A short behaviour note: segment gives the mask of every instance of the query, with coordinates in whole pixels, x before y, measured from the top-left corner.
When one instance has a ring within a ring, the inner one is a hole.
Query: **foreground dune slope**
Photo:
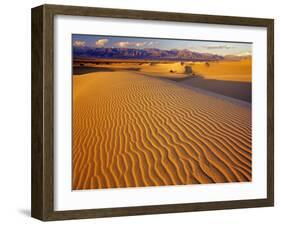
[[[173,185],[251,181],[251,108],[203,93],[179,86],[174,82],[137,74],[133,72],[104,72],[92,73],[81,76],[73,76],[73,189],[84,189],[130,187],[165,185]]]

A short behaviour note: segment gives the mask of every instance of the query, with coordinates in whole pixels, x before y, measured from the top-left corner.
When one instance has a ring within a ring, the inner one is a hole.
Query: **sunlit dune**
[[[168,73],[186,74],[186,70],[184,62],[171,62],[169,63],[160,63],[152,64],[154,63],[148,64],[144,64],[140,69],[140,71],[146,72],[159,73],[163,74]]]
[[[125,61],[121,63],[112,61],[108,62],[103,62],[99,63],[99,62],[94,63],[88,62],[83,64],[84,67],[90,67],[102,70],[106,68],[106,69],[117,70],[123,70],[138,71],[150,76],[157,77],[162,77],[174,79],[180,78],[183,79],[191,76],[192,74],[192,68],[189,66],[184,62],[178,62],[180,61],[172,62],[156,62],[142,61],[132,62],[132,59],[129,63]],[[78,62],[73,66],[79,67],[79,66]]]
[[[230,81],[251,82],[252,76],[252,60],[250,57],[245,59],[232,61],[228,60],[217,61],[201,62],[185,62],[181,61],[175,62],[150,62],[144,61],[136,62],[132,61],[127,62],[125,61],[121,63],[112,61],[110,62],[100,62],[93,63],[91,62],[85,63],[82,65],[88,67],[101,68],[109,68],[113,70],[136,70],[152,76],[158,77],[177,78],[187,78],[193,75],[197,76],[201,76],[206,79],[213,79],[226,81]],[[80,65],[76,63],[73,66]]]
[[[156,65],[138,64],[138,71],[120,71],[121,63],[119,71],[97,72],[73,76],[73,189],[118,188],[169,185],[178,185],[235,182],[248,182],[252,180],[251,169],[252,152],[251,147],[251,108],[236,102],[232,102],[222,96],[209,95],[208,93],[185,87],[177,82],[145,75],[146,72],[154,75],[154,70],[160,74],[168,74],[172,76],[178,73],[183,74],[183,66],[179,62],[172,64],[160,64]],[[193,64],[192,70],[197,71],[211,78],[217,76],[222,79],[232,78],[232,73],[238,76],[241,81],[246,81],[244,73],[249,64],[245,61],[242,65],[245,69],[233,69],[238,62],[227,62],[211,63],[207,69],[205,64]]]
[[[89,60],[84,62],[82,66],[80,66],[79,62],[74,63],[74,73],[82,74],[94,72],[118,71],[123,70],[137,72],[142,75],[146,75],[151,77],[164,78],[176,81],[199,88],[211,91],[223,95],[246,101],[250,103],[252,98],[251,75],[251,58],[249,57],[241,60],[233,60],[211,61],[206,62],[176,61],[178,62],[170,61],[163,61],[163,62],[139,60],[137,61],[131,60],[120,62],[117,60],[108,60],[93,62]]]
[[[192,68],[192,69],[196,74],[201,75],[206,79],[228,80],[233,81],[251,82],[252,76],[252,62],[251,58],[247,58],[239,61],[225,61],[207,62],[209,63],[203,62],[197,62],[189,64]]]

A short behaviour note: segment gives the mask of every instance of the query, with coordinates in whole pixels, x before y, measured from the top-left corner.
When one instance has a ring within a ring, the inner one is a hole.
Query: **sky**
[[[72,45],[76,47],[85,47],[85,46],[93,48],[103,47],[106,48],[134,48],[138,49],[149,48],[155,48],[164,50],[179,49],[189,49],[187,50],[203,53],[208,53],[220,55],[224,56],[227,55],[237,55],[241,56],[246,55],[252,55],[252,43],[245,43],[214,41],[181,40],[169,39],[147,38],[126,37],[116,36],[85,35],[77,34],[72,34]]]

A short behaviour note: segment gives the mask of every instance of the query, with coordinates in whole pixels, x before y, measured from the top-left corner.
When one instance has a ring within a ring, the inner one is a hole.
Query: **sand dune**
[[[89,62],[83,64],[83,67],[79,66],[79,63],[75,63],[74,66],[76,74],[81,74],[88,70],[92,68],[92,72],[100,70],[101,72],[107,70],[115,71],[126,70],[135,71],[139,71],[154,77],[158,77],[176,79],[183,79],[189,77],[192,73],[187,73],[186,68],[187,64],[183,62],[152,62],[147,61],[135,62],[126,62],[126,61],[121,63],[112,61],[108,62],[99,62],[95,63]]]
[[[227,60],[204,62],[183,62],[179,61],[175,62],[173,61],[159,62],[139,61],[133,62],[132,60],[128,62],[125,61],[121,63],[117,62],[104,60],[104,62],[97,62],[95,63],[86,61],[83,65],[90,68],[91,67],[95,69],[95,71],[104,71],[104,69],[117,70],[124,70],[133,69],[137,71],[143,72],[155,77],[180,78],[186,78],[193,74],[199,76],[201,76],[205,79],[211,79],[227,81],[246,82],[251,82],[252,68],[252,61],[251,57],[239,60]],[[190,67],[193,73],[186,73],[186,66]],[[80,65],[77,61],[74,65],[75,67]],[[84,69],[80,67],[79,70]]]
[[[192,68],[195,73],[201,75],[206,79],[212,79],[229,81],[250,82],[251,82],[252,76],[252,60],[251,58],[247,58],[239,61],[224,61],[210,62],[207,64],[204,62],[197,62],[189,64]]]
[[[206,90],[226,96],[230,97],[251,103],[252,99],[252,86],[251,82],[246,82],[232,81],[213,79],[206,79],[202,77],[194,76],[194,77],[187,79],[181,81],[182,84],[190,85],[190,86],[199,88],[205,90]]]
[[[73,77],[73,189],[84,189],[130,187],[165,185],[173,185],[251,181],[251,111],[249,107],[230,102],[226,99],[213,96],[181,86],[172,81],[142,75],[135,72],[120,71],[116,72],[97,72]]]

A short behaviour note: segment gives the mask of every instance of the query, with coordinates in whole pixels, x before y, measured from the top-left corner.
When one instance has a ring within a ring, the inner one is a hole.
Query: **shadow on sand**
[[[230,97],[245,101],[251,103],[252,99],[252,86],[251,82],[226,81],[225,80],[205,79],[204,77],[200,76],[194,76],[178,82],[189,85],[197,88],[201,88],[210,91]]]
[[[196,75],[195,76],[179,77],[165,77],[157,76],[157,78],[161,78],[171,80],[197,88],[199,88],[219,94],[237,99],[245,101],[251,104],[252,96],[252,86],[251,82],[226,81],[226,80],[205,79],[202,75]],[[121,68],[99,67],[75,66],[73,68],[72,75],[81,75],[89,73],[98,72],[110,72],[126,70],[127,71],[138,71],[141,69],[132,67],[133,68]],[[139,73],[138,74],[149,76],[149,74],[145,73]]]
[[[119,68],[101,67],[96,67],[78,66],[74,66],[72,72],[73,75],[81,75],[89,73],[98,72],[107,72],[120,71],[124,70],[129,71],[139,71],[139,68]]]
[[[81,75],[94,72],[110,72],[115,71],[110,68],[100,67],[95,67],[79,66],[74,66],[72,70],[72,74],[75,75]]]

